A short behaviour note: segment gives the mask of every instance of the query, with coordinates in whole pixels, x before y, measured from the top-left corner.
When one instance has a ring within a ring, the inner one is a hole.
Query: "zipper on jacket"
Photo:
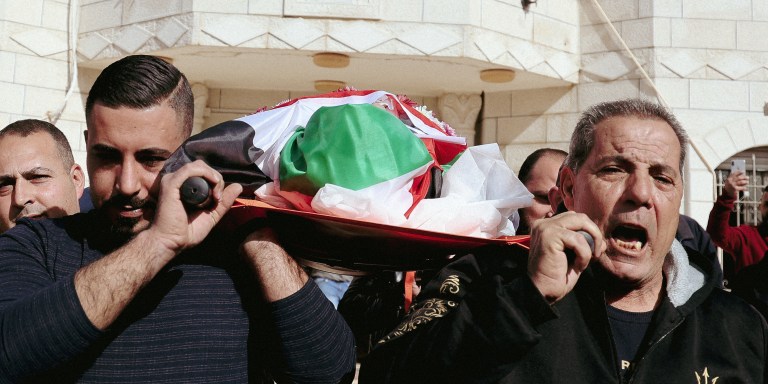
[[[621,363],[616,350],[616,347],[610,324],[607,328],[608,333],[609,337],[609,343],[613,357],[613,364],[617,378],[619,383],[624,383],[624,378],[620,369],[619,366]],[[619,363],[618,365],[615,363]]]
[[[649,347],[640,359],[636,363],[631,365],[628,372],[627,379],[627,384],[631,384],[634,380],[635,374],[643,360],[652,352],[655,347],[678,327],[683,322],[684,318],[682,316],[674,325]]]
[[[613,364],[617,379],[619,383],[624,383],[624,378],[620,369],[619,366],[621,363],[617,351],[615,343],[614,338],[608,317],[607,310],[606,306],[608,305],[606,295],[604,291],[602,293],[603,301],[602,299],[603,306],[604,316],[609,337],[609,344],[610,348],[613,358]]]

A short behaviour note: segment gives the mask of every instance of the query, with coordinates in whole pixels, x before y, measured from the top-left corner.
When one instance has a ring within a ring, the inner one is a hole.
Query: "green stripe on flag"
[[[312,196],[325,184],[332,184],[353,190],[358,190],[399,177],[432,162],[432,158],[423,143],[397,118],[381,108],[368,104],[349,104],[332,107],[323,107],[317,110],[308,121],[306,127],[297,129],[282,150],[280,158],[280,189],[284,191],[295,191]]]

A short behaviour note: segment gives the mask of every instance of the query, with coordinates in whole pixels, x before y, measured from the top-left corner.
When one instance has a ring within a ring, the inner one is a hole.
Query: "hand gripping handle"
[[[182,185],[180,189],[181,201],[189,207],[204,208],[210,203],[210,187],[206,180],[201,177],[189,177]]]

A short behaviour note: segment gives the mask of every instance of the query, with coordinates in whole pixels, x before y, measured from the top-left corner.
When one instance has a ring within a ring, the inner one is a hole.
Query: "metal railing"
[[[763,188],[768,180],[768,171],[756,171],[756,158],[752,154],[752,165],[747,172],[749,177],[749,183],[747,187],[747,193],[740,196],[735,205],[736,221],[737,226],[743,223],[754,225],[758,225],[761,220],[759,209],[760,202],[763,192]],[[729,176],[730,170],[717,169],[717,181],[716,185],[718,196],[722,194],[725,179]]]

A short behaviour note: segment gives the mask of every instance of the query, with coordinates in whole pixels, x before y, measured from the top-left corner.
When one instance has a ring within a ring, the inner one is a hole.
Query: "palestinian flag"
[[[416,205],[430,193],[437,195],[441,166],[454,160],[466,147],[464,138],[454,136],[447,125],[422,112],[411,101],[383,91],[344,90],[331,93],[290,100],[266,110],[214,126],[188,139],[165,164],[164,172],[172,172],[188,162],[201,159],[220,172],[228,183],[236,182],[244,185],[244,198],[259,198],[273,205],[306,211],[324,213],[395,225],[403,223]]]
[[[501,237],[515,235],[515,225],[509,218],[520,208],[531,204],[532,196],[508,167],[496,143],[467,148],[464,138],[455,136],[451,128],[408,99],[382,91],[341,90],[336,92],[290,100],[247,116],[214,126],[188,139],[167,161],[163,171],[172,172],[189,162],[201,159],[220,172],[227,183],[240,183],[244,188],[240,206],[231,210],[219,226],[225,233],[237,233],[255,218],[266,217],[287,251],[307,265],[340,273],[361,271],[435,269],[448,262],[452,255],[487,246],[504,246],[525,242],[527,238],[509,240]]]

